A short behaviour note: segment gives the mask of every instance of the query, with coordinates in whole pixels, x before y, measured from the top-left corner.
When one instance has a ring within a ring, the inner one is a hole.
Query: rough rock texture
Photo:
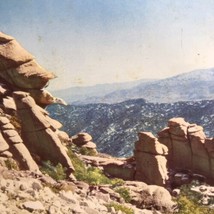
[[[159,142],[152,134],[153,133],[145,132],[140,132],[138,135],[139,139],[135,144],[135,148],[134,155],[136,162],[136,172],[135,179],[141,181],[143,181],[149,184],[154,184],[162,186],[166,184],[168,177],[167,172],[168,174],[166,163],[167,165],[167,160],[165,156],[168,154],[168,148],[164,145]]]
[[[65,148],[62,144],[60,140],[56,131],[59,127],[54,124],[59,124],[49,117],[46,112],[36,105],[34,100],[28,93],[24,92],[14,92],[14,98],[17,108],[17,113],[21,121],[22,130],[21,135],[25,144],[31,153],[39,155],[42,160],[49,160],[56,164],[59,162],[68,169],[69,173],[75,170],[74,169],[70,159],[67,154]]]
[[[12,37],[0,32],[0,115],[0,156],[4,157],[13,158],[17,163],[20,169],[26,169],[34,171],[40,171],[36,163],[32,157],[39,157],[39,161],[50,160],[54,163],[60,163],[67,168],[68,174],[75,170],[74,169],[70,159],[67,155],[65,147],[61,144],[65,142],[65,133],[63,138],[62,131],[58,130],[63,126],[59,122],[50,118],[47,112],[41,107],[54,103],[66,104],[63,100],[52,96],[49,92],[44,89],[50,80],[55,77],[52,73],[48,72],[37,63],[32,55],[29,53]]]
[[[0,80],[1,78],[0,85],[0,95],[6,95],[6,93],[11,97],[11,93],[8,93],[9,90],[11,92],[15,90],[17,91],[20,90],[29,92],[35,100],[37,104],[42,105],[47,105],[53,103],[58,103],[65,104],[65,102],[61,99],[53,97],[50,93],[43,89],[48,83],[52,79],[56,76],[52,73],[47,71],[43,68],[35,61],[34,57],[21,46],[14,38],[7,35],[1,32],[0,33]],[[7,84],[6,89],[5,87],[5,83]]]
[[[130,161],[129,159],[123,158],[103,157],[89,156],[81,155],[80,158],[87,164],[97,167],[102,168],[105,174],[109,175],[112,177],[120,178],[124,180],[132,180],[136,179],[134,177],[136,171],[135,168],[135,162],[134,160]]]
[[[13,155],[14,159],[16,159],[19,164],[21,169],[24,169],[34,171],[39,171],[39,168],[36,163],[31,156],[30,152],[28,150],[24,144],[20,136],[15,129],[15,128],[10,122],[8,118],[0,116],[0,157],[2,152],[3,152],[3,156],[4,155],[6,151],[10,151]]]
[[[72,137],[72,142],[79,147],[85,148],[89,150],[90,150],[96,154],[98,153],[96,149],[97,148],[95,143],[92,142],[92,136],[87,133],[86,133],[82,132],[84,133],[79,133],[75,136]]]
[[[158,139],[161,143],[167,146],[169,150],[168,162],[168,166],[173,169],[184,170],[190,170],[196,173],[206,176],[211,181],[214,177],[214,140],[206,138],[202,127],[195,124],[190,124],[186,122],[183,118],[172,118],[168,123],[168,127],[164,129],[158,133],[159,138]]]
[[[160,209],[171,210],[173,205],[172,199],[167,190],[157,186],[150,186],[142,182],[126,182],[125,187],[129,189],[130,193],[133,197],[133,201],[132,204],[124,202],[120,195],[108,186],[100,186],[95,188],[83,182],[67,182],[63,181],[57,182],[45,175],[33,173],[29,171],[16,171],[8,170],[5,168],[0,167],[0,210],[2,214],[13,213],[27,214],[32,213],[66,214],[68,213],[91,214],[121,214],[121,211],[115,211],[114,207],[106,207],[105,204],[118,203],[118,201],[123,201],[122,205],[132,209],[134,214],[156,214],[160,213],[153,208],[157,207]],[[142,207],[144,203],[146,205]]]

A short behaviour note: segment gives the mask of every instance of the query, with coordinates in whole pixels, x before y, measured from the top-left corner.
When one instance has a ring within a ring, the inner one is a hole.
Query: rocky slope
[[[210,100],[214,100],[214,89],[213,85],[214,77],[214,69],[196,70],[165,79],[139,82],[138,86],[137,84],[129,88],[120,88],[122,89],[112,87],[112,91],[108,93],[104,89],[104,85],[99,86],[94,86],[93,89],[96,93],[91,94],[86,91],[90,91],[90,88],[80,88],[78,96],[71,95],[70,92],[72,89],[65,90],[57,92],[56,94],[65,99],[69,103],[79,105],[87,104],[92,103],[106,103],[110,104],[117,103],[132,99],[138,99],[142,98],[155,103],[170,103],[180,101],[187,101]]]
[[[123,214],[146,214],[169,213],[179,209],[171,196],[173,186],[176,180],[177,168],[180,164],[178,159],[173,160],[171,154],[175,152],[175,157],[180,154],[180,150],[185,143],[186,137],[191,147],[191,162],[185,170],[200,173],[205,180],[209,179],[213,180],[213,139],[206,139],[201,128],[195,125],[191,125],[178,119],[169,120],[169,128],[160,133],[160,139],[156,138],[147,132],[139,132],[139,140],[135,143],[134,156],[130,158],[118,158],[98,153],[92,138],[89,134],[81,132],[70,138],[67,133],[60,130],[62,124],[56,120],[51,118],[44,107],[50,104],[58,103],[65,104],[64,100],[54,97],[44,88],[54,75],[39,66],[32,55],[22,48],[15,39],[0,32],[0,97],[1,101],[0,108],[0,213],[6,214],[17,213],[34,213],[65,214],[69,213],[90,214],[102,213]],[[209,199],[207,208],[213,212]],[[197,157],[203,164],[197,163]],[[180,139],[179,146],[175,147]],[[171,134],[176,135],[172,139]],[[194,191],[200,191],[197,187]]]
[[[116,156],[127,156],[132,154],[134,143],[137,139],[137,133],[143,130],[153,132],[151,133],[156,133],[160,130],[165,127],[169,119],[175,117],[183,117],[188,121],[192,123],[196,123],[204,127],[205,134],[209,137],[214,136],[213,125],[214,127],[214,108],[213,110],[214,101],[183,102],[179,102],[167,104],[158,104],[150,103],[142,99],[138,99],[110,105],[106,104],[95,104],[80,106],[76,106],[70,105],[66,106],[52,105],[47,109],[52,117],[62,122],[64,125],[63,129],[71,136],[82,131],[87,132],[93,135],[94,141],[97,145],[99,151]]]
[[[0,108],[0,212],[4,214],[19,213],[57,213],[61,214],[74,213],[84,214],[97,213],[122,213],[121,210],[128,209],[129,213],[154,213],[153,208],[162,210],[166,209],[171,211],[173,204],[171,195],[165,188],[157,186],[151,186],[144,183],[135,181],[123,182],[128,192],[132,197],[132,201],[124,205],[124,198],[113,187],[110,179],[105,176],[100,168],[95,169],[81,161],[80,154],[78,154],[78,150],[82,149],[89,152],[96,152],[96,146],[92,141],[92,137],[84,133],[80,133],[75,137],[71,138],[64,132],[60,130],[62,124],[56,120],[52,119],[44,108],[47,105],[55,103],[65,104],[65,102],[59,98],[54,97],[47,91],[44,88],[54,76],[53,74],[40,67],[32,55],[22,48],[20,44],[13,38],[5,34],[0,32],[0,97],[1,101]],[[88,175],[92,176],[87,178],[88,183],[76,179],[75,175],[81,177],[83,181]],[[104,179],[106,185],[97,185],[100,178]],[[90,180],[94,175],[97,180],[94,185]],[[56,176],[54,181],[46,173]],[[167,202],[162,200],[161,195],[165,195]],[[115,158],[110,158],[111,162],[115,162]],[[64,179],[60,181],[59,178]]]

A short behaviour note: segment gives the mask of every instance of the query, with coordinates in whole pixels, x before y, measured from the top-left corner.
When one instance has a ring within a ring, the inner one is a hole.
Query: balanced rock
[[[0,77],[5,80],[8,84],[14,88],[25,89],[40,89],[46,86],[49,80],[55,77],[52,73],[48,72],[39,65],[34,59],[34,57],[23,48],[21,46],[15,39],[7,35],[0,32],[0,36],[1,40],[0,45]]]
[[[75,145],[80,146],[82,146],[91,141],[92,141],[92,136],[87,133],[78,133],[76,136],[72,137],[72,141]]]

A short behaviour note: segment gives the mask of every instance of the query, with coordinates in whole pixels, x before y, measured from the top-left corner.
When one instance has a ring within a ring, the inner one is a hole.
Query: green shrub
[[[98,155],[97,154],[95,150],[84,147],[80,147],[79,149],[79,153],[83,155],[94,156]]]
[[[123,205],[118,203],[111,202],[111,203],[105,205],[108,209],[109,210],[112,208],[110,207],[114,207],[115,211],[119,211],[119,210],[126,214],[134,214],[134,210]]]
[[[19,170],[19,167],[16,161],[11,158],[7,158],[9,159],[5,160],[5,164],[8,169],[10,170],[14,169],[15,170]]]
[[[115,178],[111,180],[111,183],[113,188],[124,185],[125,183],[126,182],[122,179],[118,178]]]
[[[62,168],[64,167],[59,163],[55,166],[49,161],[45,161],[41,163],[43,163],[43,165],[40,169],[42,172],[47,174],[51,177],[56,180],[62,180],[66,179],[66,172],[65,174],[66,168]]]
[[[187,185],[183,185],[181,188],[181,192],[180,195],[177,199],[176,201],[178,204],[178,214],[193,214],[191,213],[198,214],[210,214],[214,213],[214,210],[210,208],[200,204],[199,201],[201,197],[202,196],[198,193],[191,190],[192,183]]]
[[[111,179],[106,176],[103,172],[103,171],[98,168],[94,167],[89,167],[87,168],[83,161],[79,159],[77,155],[72,151],[72,147],[69,147],[68,150],[68,155],[70,158],[75,169],[75,170],[74,174],[77,180],[87,182],[85,183],[97,185],[102,184],[109,184],[115,186],[119,186],[123,184],[125,182],[121,179]]]
[[[125,202],[129,203],[131,200],[131,198],[130,193],[128,188],[122,187],[117,187],[116,189],[115,187],[115,192],[119,193],[121,197],[125,200]]]

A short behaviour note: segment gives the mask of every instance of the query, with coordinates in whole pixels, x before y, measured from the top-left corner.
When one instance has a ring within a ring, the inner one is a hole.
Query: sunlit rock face
[[[214,178],[214,154],[213,156],[214,150],[214,143],[213,139],[206,137],[203,131],[203,127],[185,122],[183,118],[171,118],[168,123],[168,127],[164,129],[158,133],[159,138],[158,139],[161,143],[167,146],[169,150],[168,161],[168,165],[170,168],[184,170],[190,170],[196,173],[201,174],[205,176],[211,180]]]
[[[143,181],[149,184],[154,184],[162,186],[165,185],[168,178],[167,164],[167,160],[165,156],[168,154],[168,148],[164,145],[159,142],[153,135],[152,133],[148,132],[140,132],[138,135],[139,139],[135,144],[135,148],[134,155],[136,162],[136,172],[135,179],[138,180]]]

